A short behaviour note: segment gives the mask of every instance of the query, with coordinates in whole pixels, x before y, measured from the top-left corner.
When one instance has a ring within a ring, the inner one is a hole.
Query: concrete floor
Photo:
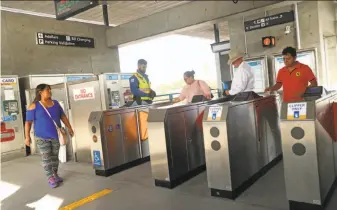
[[[56,209],[74,202],[109,187],[113,192],[90,203],[88,203],[78,208],[80,210],[94,209],[99,210],[115,209],[116,210],[129,210],[133,209],[144,210],[152,209],[171,210],[184,210],[188,209],[199,210],[211,209],[218,210],[287,210],[288,206],[285,193],[285,189],[283,175],[283,167],[280,163],[270,171],[250,188],[234,201],[211,197],[207,185],[206,173],[205,172],[172,190],[155,187],[151,175],[150,163],[146,163],[107,178],[95,176],[91,166],[87,164],[75,163],[60,164],[60,175],[65,179],[65,183],[56,189],[50,189],[46,181],[42,168],[39,163],[40,159],[37,155],[25,158],[22,158],[7,162],[3,162],[1,166],[1,174],[0,197],[2,210],[22,210],[27,209],[50,210]],[[337,210],[337,193],[336,191],[326,210]],[[5,198],[10,189],[5,185],[12,184],[17,186],[16,192]]]

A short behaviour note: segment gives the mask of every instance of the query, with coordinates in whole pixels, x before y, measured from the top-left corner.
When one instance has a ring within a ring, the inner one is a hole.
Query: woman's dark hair
[[[286,55],[289,54],[293,57],[296,57],[297,56],[296,49],[292,47],[287,47],[283,49],[282,54],[282,55]]]
[[[41,92],[47,88],[51,89],[50,85],[46,84],[40,84],[36,87],[35,94],[35,98],[33,102],[34,103],[35,103],[41,100],[41,96],[40,92]]]
[[[187,71],[184,73],[184,77],[185,77],[192,78],[190,77],[194,78],[195,71],[193,70],[191,71]]]

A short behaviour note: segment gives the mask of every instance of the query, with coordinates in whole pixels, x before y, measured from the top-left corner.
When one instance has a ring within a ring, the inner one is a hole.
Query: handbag
[[[200,90],[201,90],[201,87],[199,83],[200,80],[197,80],[198,85]],[[215,97],[214,96],[211,91],[211,99]],[[210,88],[209,86],[210,90],[212,89]]]
[[[67,141],[67,136],[66,131],[63,127],[59,127],[52,117],[51,116],[49,112],[44,105],[40,102],[39,102],[46,112],[50,118],[53,122],[57,130],[58,136],[59,141],[60,145],[66,145]]]

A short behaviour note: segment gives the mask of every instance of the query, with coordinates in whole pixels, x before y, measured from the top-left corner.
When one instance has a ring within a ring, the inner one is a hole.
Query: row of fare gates
[[[68,142],[67,149],[68,158],[80,162],[92,162],[96,175],[109,176],[150,160],[155,186],[171,189],[205,170],[207,171],[208,186],[212,196],[234,199],[248,188],[283,158],[286,192],[291,210],[322,209],[327,203],[332,194],[337,181],[337,91],[328,92],[322,86],[306,89],[303,102],[282,103],[278,94],[257,94],[253,92],[246,92],[233,96],[222,97],[209,101],[197,101],[202,97],[195,97],[195,103],[185,105],[160,102],[147,106],[126,107],[110,108],[114,106],[110,97],[120,95],[115,101],[127,100],[129,90],[126,74],[105,74],[100,76],[84,75],[58,75],[64,81],[52,86],[53,98],[60,101],[70,119],[76,133],[74,138]],[[24,89],[27,105],[32,101],[34,89],[24,87],[34,87],[40,83],[49,83],[57,78],[57,75],[31,75],[20,79],[14,77],[2,78],[2,85],[3,114],[1,130],[1,145],[24,140],[18,136],[12,137],[10,133],[14,133],[22,127],[22,119],[20,119],[20,87]],[[38,152],[32,135],[33,140],[32,149],[34,153]],[[117,75],[117,80],[110,79]],[[120,93],[113,94],[114,90]]]
[[[254,92],[246,92],[230,97],[217,97],[210,101],[198,101],[203,97],[195,97],[194,103],[186,105],[178,104],[171,104],[171,100],[160,100],[148,106],[125,107],[124,104],[132,99],[128,80],[132,74],[107,73],[99,75],[85,74],[30,75],[25,77],[7,76],[1,75],[1,100],[2,104],[1,129],[1,154],[3,158],[23,149],[24,135],[23,124],[25,110],[35,97],[35,88],[38,84],[45,83],[51,85],[53,98],[59,101],[75,130],[75,135],[66,145],[67,159],[71,161],[92,163],[96,175],[109,176],[150,160],[155,185],[159,187],[173,188],[205,170],[207,171],[208,186],[212,196],[234,199],[247,189],[256,181],[283,158],[284,172],[287,196],[291,210],[298,210],[314,208],[322,209],[328,201],[336,184],[337,172],[337,92],[328,92],[322,87],[309,88],[306,92],[304,101],[295,103],[282,103],[278,94],[259,94],[259,88]],[[247,60],[255,65],[255,78],[265,74],[267,59],[262,58]],[[313,51],[304,51],[302,55],[303,62],[312,60]],[[38,153],[32,128],[31,135],[32,139],[31,152]]]

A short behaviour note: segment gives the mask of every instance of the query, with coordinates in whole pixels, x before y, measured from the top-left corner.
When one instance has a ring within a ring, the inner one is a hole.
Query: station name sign
[[[85,37],[62,35],[46,33],[38,32],[36,35],[37,44],[40,45],[44,45],[63,46],[75,47],[90,48],[94,48],[94,40],[93,38]]]
[[[285,12],[257,19],[248,21],[245,21],[244,24],[245,30],[246,32],[264,28],[282,24],[294,21],[294,12],[292,11],[288,11],[290,12]]]
[[[56,19],[59,20],[64,20],[85,11],[97,6],[99,4],[98,0],[89,1],[81,0],[54,0],[55,8]]]

